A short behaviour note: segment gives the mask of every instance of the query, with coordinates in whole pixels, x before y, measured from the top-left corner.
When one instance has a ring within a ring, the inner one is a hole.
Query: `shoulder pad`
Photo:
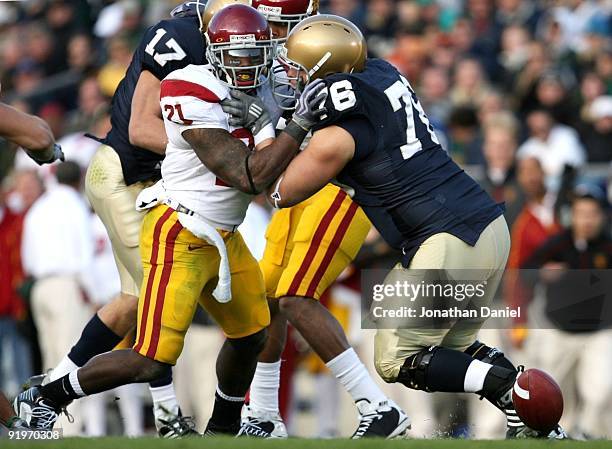
[[[160,97],[192,96],[207,102],[218,103],[229,95],[229,89],[217,79],[210,69],[210,66],[198,65],[190,65],[186,67],[175,71],[169,74],[161,83]]]

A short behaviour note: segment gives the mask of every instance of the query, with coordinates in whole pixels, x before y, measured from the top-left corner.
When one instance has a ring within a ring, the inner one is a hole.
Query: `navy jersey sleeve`
[[[204,59],[204,46],[203,39],[197,27],[190,19],[174,19],[172,20],[164,20],[148,29],[138,49],[141,58],[142,70],[148,70],[157,78],[161,80],[170,73],[191,64],[201,64]]]
[[[338,121],[334,124],[340,127],[347,131],[352,137],[355,143],[355,152],[352,160],[357,161],[364,158],[377,147],[378,139],[374,129],[371,123],[363,117],[356,116],[358,117],[346,118]]]

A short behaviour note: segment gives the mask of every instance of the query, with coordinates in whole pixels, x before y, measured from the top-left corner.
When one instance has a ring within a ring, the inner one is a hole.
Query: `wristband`
[[[292,119],[286,126],[283,131],[291,137],[300,145],[303,141],[308,133],[309,132],[296,123]]]
[[[247,177],[248,180],[251,188],[251,193],[256,196],[259,192],[256,188],[252,177],[249,165],[249,159],[253,153],[254,152],[249,152],[245,159],[245,169]]]
[[[254,137],[254,144],[256,148],[262,141],[263,141],[270,138],[275,138],[276,136],[274,127],[270,122],[256,134],[252,137]]]

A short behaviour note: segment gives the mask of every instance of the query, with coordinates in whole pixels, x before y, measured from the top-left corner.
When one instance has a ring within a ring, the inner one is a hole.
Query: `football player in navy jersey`
[[[427,117],[408,81],[391,64],[379,59],[364,59],[351,23],[337,16],[321,15],[305,19],[293,29],[278,59],[285,72],[272,80],[286,107],[287,83],[295,90],[295,103],[299,110],[299,94],[305,86],[324,80],[329,94],[325,102],[326,116],[315,126],[309,143],[268,190],[271,202],[276,208],[290,207],[313,195],[332,180],[344,186],[388,243],[402,252],[401,261],[387,277],[389,283],[407,278],[418,283],[426,270],[428,280],[443,280],[451,270],[468,270],[484,286],[483,304],[489,304],[497,288],[508,257],[510,239],[502,207],[494,202],[443,150]],[[518,371],[502,352],[476,340],[477,334],[485,319],[465,320],[458,318],[443,328],[430,329],[423,327],[378,329],[375,341],[375,366],[380,376],[388,383],[400,382],[410,388],[434,392],[473,392],[485,397],[507,416],[507,437],[564,437],[564,432],[559,428],[549,434],[541,434],[526,427],[517,415],[511,400],[511,393]],[[311,320],[314,335],[318,322]]]
[[[112,99],[111,112],[111,129],[105,138],[94,138],[101,143],[88,168],[85,186],[90,203],[103,222],[110,237],[121,280],[121,293],[115,300],[101,308],[86,325],[80,338],[70,352],[48,376],[48,380],[53,381],[82,366],[94,356],[113,349],[135,328],[138,304],[138,296],[143,274],[138,245],[143,213],[135,211],[136,198],[142,189],[152,184],[160,178],[160,164],[164,156],[167,139],[159,105],[160,81],[170,73],[191,64],[205,64],[205,43],[202,34],[214,13],[231,3],[248,3],[247,0],[187,1],[173,9],[170,19],[163,20],[148,29],[135,51],[131,62]],[[194,433],[192,420],[181,416],[172,381],[172,373],[169,368],[164,376],[149,384],[154,404],[155,423],[160,436],[172,438]]]

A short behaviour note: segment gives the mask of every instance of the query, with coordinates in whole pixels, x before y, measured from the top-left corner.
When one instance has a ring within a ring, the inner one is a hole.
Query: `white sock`
[[[376,404],[387,399],[385,395],[376,384],[355,352],[352,347],[345,351],[326,363],[326,365],[344,387],[351,396],[354,402],[361,400],[366,399],[372,404]]]
[[[78,379],[78,370],[75,370],[70,372],[69,377],[70,384],[75,393],[80,397],[86,396],[87,395],[83,391]]]
[[[257,411],[263,411],[271,413],[279,413],[279,400],[278,393],[280,385],[280,375],[281,361],[269,363],[258,362],[250,390],[250,406]]]
[[[78,369],[79,367],[66,355],[54,369],[49,373],[48,377],[50,382],[54,381],[64,376],[69,373]]]
[[[173,383],[159,387],[148,387],[153,400],[153,404],[154,414],[157,420],[160,418],[165,419],[171,415],[178,415],[179,407]]]
[[[478,360],[473,360],[468,367],[465,375],[464,382],[464,391],[472,393],[477,392],[482,390],[488,371],[494,366]]]

